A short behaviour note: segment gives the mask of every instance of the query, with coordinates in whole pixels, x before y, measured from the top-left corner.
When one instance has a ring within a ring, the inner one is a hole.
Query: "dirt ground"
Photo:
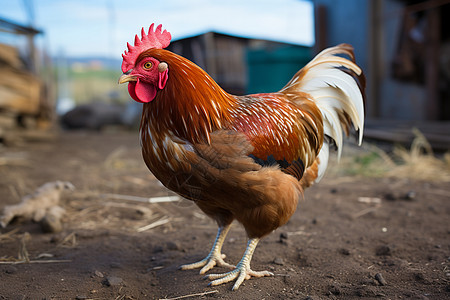
[[[210,288],[197,270],[179,271],[179,265],[203,259],[209,251],[216,233],[216,225],[201,213],[194,204],[186,200],[153,204],[131,200],[117,199],[118,195],[145,197],[168,196],[173,194],[163,188],[145,167],[140,154],[137,132],[110,131],[105,133],[63,132],[53,139],[28,142],[0,149],[0,207],[18,203],[21,197],[30,193],[46,182],[61,180],[73,182],[77,190],[63,194],[61,205],[67,210],[60,233],[43,233],[39,224],[18,219],[0,231],[0,299],[165,299],[207,293],[194,299],[432,299],[450,299],[450,182],[419,181],[406,178],[376,177],[340,175],[330,172],[321,183],[309,189],[289,223],[262,240],[256,250],[252,262],[253,270],[271,270],[276,276],[245,281],[238,291],[231,291],[232,283]],[[235,223],[222,249],[230,263],[237,263],[245,249],[246,237],[241,226]],[[19,261],[27,251],[30,262]],[[215,267],[214,272],[226,271]],[[333,163],[331,168],[340,168]]]

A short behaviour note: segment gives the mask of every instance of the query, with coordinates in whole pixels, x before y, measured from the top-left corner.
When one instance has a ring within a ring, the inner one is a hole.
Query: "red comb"
[[[124,73],[131,69],[134,65],[138,56],[142,52],[151,48],[162,49],[167,47],[170,43],[171,38],[171,34],[165,29],[162,33],[162,24],[158,25],[155,31],[153,31],[154,23],[150,25],[147,35],[143,27],[141,30],[141,38],[140,40],[137,34],[135,37],[134,46],[131,46],[128,42],[127,45],[128,51],[126,51],[122,54],[123,60],[121,69]]]

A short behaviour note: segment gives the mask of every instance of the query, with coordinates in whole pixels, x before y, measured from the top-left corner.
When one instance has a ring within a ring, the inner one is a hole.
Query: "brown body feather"
[[[288,95],[284,93],[258,94],[240,97],[231,95],[222,90],[205,72],[191,62],[168,51],[156,49],[152,49],[142,53],[141,58],[151,56],[170,65],[170,78],[164,90],[159,91],[155,100],[144,105],[140,131],[144,159],[148,167],[165,186],[187,198],[195,201],[200,208],[222,226],[229,224],[235,219],[242,223],[250,237],[262,237],[287,222],[295,210],[302,191],[300,182],[304,169],[300,173],[298,167],[295,173],[282,172],[278,166],[260,166],[249,155],[265,160],[268,156],[272,156],[277,160],[285,160],[289,165],[296,160],[301,161],[307,169],[312,166],[323,142],[322,114],[307,94]],[[306,171],[308,184],[302,183],[305,187],[311,184],[318,172]]]
[[[282,173],[278,167],[262,167],[247,156],[252,147],[247,140],[246,136],[237,132],[221,130],[211,134],[211,146],[199,145],[195,147],[196,153],[189,158],[192,168],[189,175],[202,186],[201,193],[196,195],[197,205],[207,214],[218,221],[219,225],[223,226],[229,224],[234,218],[244,225],[249,237],[261,237],[267,234],[286,223],[295,210],[301,191],[300,183],[292,176]]]

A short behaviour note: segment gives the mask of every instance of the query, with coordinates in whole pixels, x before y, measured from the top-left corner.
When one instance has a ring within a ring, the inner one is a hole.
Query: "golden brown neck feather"
[[[204,71],[192,62],[167,50],[151,49],[142,53],[138,59],[139,60],[149,56],[156,58],[161,62],[166,62],[169,67],[169,78],[165,87],[163,90],[159,90],[156,97],[152,102],[144,104],[141,128],[151,122],[157,132],[162,131],[171,132],[178,137],[193,143],[206,142],[210,143],[210,134],[214,129],[221,128],[230,118],[229,112],[230,108],[234,106],[237,101],[235,97],[227,93]]]

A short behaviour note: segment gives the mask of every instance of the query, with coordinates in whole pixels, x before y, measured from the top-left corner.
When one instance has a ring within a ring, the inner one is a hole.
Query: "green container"
[[[278,91],[292,78],[294,74],[310,61],[312,52],[310,48],[298,46],[283,46],[273,49],[267,49],[247,50],[248,80],[247,93],[257,93],[274,92]]]

